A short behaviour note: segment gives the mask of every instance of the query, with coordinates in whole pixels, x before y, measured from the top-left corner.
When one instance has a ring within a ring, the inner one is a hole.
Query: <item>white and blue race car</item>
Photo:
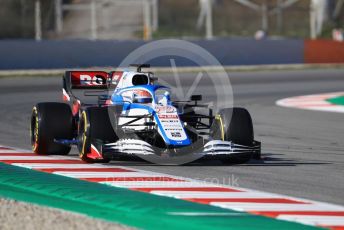
[[[108,162],[113,159],[125,159],[132,157],[139,157],[147,160],[147,156],[167,156],[171,158],[190,155],[199,156],[191,159],[218,159],[226,163],[241,163],[246,162],[253,157],[260,158],[261,147],[260,142],[254,140],[253,127],[251,117],[247,110],[242,108],[223,108],[213,115],[213,110],[207,106],[197,103],[202,100],[202,95],[192,95],[189,101],[172,101],[170,88],[155,83],[156,79],[151,72],[143,72],[140,68],[148,68],[150,65],[133,65],[134,69],[110,72],[98,71],[66,71],[63,77],[63,103],[53,102],[45,102],[34,105],[31,120],[31,141],[33,151],[38,154],[69,154],[72,145],[77,145],[81,159],[89,163],[100,162]],[[195,112],[196,108],[205,110],[201,113]]]

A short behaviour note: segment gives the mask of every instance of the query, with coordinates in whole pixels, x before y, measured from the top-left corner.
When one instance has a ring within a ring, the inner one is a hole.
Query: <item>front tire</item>
[[[67,104],[63,103],[51,102],[45,103],[39,103],[35,106],[33,108],[31,119],[31,127],[30,131],[31,137],[31,143],[33,152],[40,155],[67,155],[70,151],[71,147],[66,145],[60,144],[55,142],[56,139],[73,139],[73,119],[72,114],[70,108]]]
[[[251,117],[249,113],[246,109],[242,108],[226,108],[219,111],[218,115],[216,115],[215,119],[211,128],[211,135],[214,139],[226,141],[232,141],[233,143],[248,146],[252,146],[254,141],[254,137],[253,126]],[[248,154],[233,155],[233,156],[220,160],[226,164],[239,164],[248,162],[251,158],[252,154],[248,153]]]
[[[91,107],[83,111],[82,115],[79,122],[79,129],[78,136],[79,142],[78,146],[80,157],[82,160],[88,163],[107,163],[112,159],[106,158],[98,159],[94,159],[87,156],[91,151],[92,145],[96,146],[97,142],[101,144],[105,142],[114,142],[118,140],[118,138],[112,127],[111,122],[109,116],[108,107]]]

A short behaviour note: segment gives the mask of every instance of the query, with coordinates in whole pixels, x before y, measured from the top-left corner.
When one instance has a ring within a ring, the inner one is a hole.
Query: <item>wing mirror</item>
[[[190,98],[190,100],[195,102],[195,106],[197,106],[198,103],[197,102],[202,100],[202,95],[192,95]]]
[[[202,95],[192,95],[190,98],[191,101],[201,101],[202,99]]]

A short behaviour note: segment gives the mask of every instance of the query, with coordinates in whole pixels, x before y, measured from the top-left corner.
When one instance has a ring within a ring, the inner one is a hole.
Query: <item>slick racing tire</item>
[[[118,140],[117,136],[113,129],[109,116],[108,107],[91,107],[83,111],[79,122],[78,141],[78,146],[80,157],[83,161],[90,163],[108,163],[111,159],[107,158],[95,159],[87,157],[87,154],[91,152],[92,145],[96,146],[105,142],[114,142]]]
[[[215,117],[213,124],[211,128],[211,135],[214,139],[227,141],[231,141],[236,144],[244,145],[248,146],[252,146],[254,140],[254,136],[252,120],[250,114],[246,109],[242,108],[226,108],[219,111],[219,112]],[[238,164],[245,163],[250,160],[252,153],[237,154],[227,158],[220,160],[226,164]]]
[[[73,120],[72,113],[70,108],[68,104],[63,103],[51,102],[45,103],[39,103],[33,107],[31,119],[30,131],[31,137],[31,142],[32,148],[34,153],[42,155],[65,155],[69,153],[71,148],[70,146],[57,143],[55,140],[64,139],[73,139]]]

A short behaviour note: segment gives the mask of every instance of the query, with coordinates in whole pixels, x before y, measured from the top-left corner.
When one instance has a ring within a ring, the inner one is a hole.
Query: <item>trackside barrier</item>
[[[344,63],[344,42],[333,41],[329,40],[305,40],[304,45],[304,57],[305,63]]]
[[[118,66],[130,52],[147,43],[143,41],[117,41],[103,40],[99,41],[77,40],[49,40],[37,42],[33,40],[0,40],[0,70],[50,69],[73,68],[83,68],[111,66]],[[248,66],[271,65],[294,65],[309,64],[332,63],[344,63],[344,42],[339,42],[327,40],[294,40],[290,39],[278,40],[262,40],[258,41],[251,39],[220,39],[216,40],[194,40],[193,43],[199,45],[207,50],[218,59],[223,66]],[[157,67],[170,67],[170,58],[174,58],[178,67],[196,67],[196,64],[190,60],[176,56],[166,56],[149,61],[151,65]]]
[[[95,66],[117,66],[132,51],[144,44],[144,41],[114,41],[62,40],[58,41],[50,40],[36,42],[32,40],[2,40],[0,43],[0,70],[23,69],[47,69],[70,68],[85,68]],[[222,65],[252,65],[275,64],[303,64],[303,47],[304,45],[302,40],[264,40],[258,41],[251,39],[220,39],[211,41],[201,40],[196,40],[192,42],[204,48],[217,58]],[[174,58],[177,66],[196,66],[191,60],[187,60],[181,57],[166,57],[158,58],[151,61],[150,64],[157,67],[170,66],[170,59]]]

